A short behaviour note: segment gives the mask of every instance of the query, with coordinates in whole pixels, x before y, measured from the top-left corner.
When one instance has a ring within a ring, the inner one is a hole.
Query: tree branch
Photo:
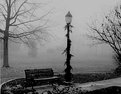
[[[7,11],[4,5],[2,4],[0,4],[0,7],[1,5],[7,14]]]
[[[43,19],[41,18],[43,18],[51,12],[49,11],[48,13],[44,15],[39,18],[31,20],[25,21],[26,22],[21,22],[17,24],[13,24],[13,23],[9,25],[14,26],[18,26],[24,24],[35,22],[41,20]]]
[[[37,29],[27,32],[25,32],[17,34],[13,34],[13,33],[9,31],[10,33],[9,32],[9,37],[15,38],[19,38],[23,37],[34,34],[35,33],[40,32],[40,29],[37,30]]]
[[[14,4],[15,4],[17,0],[14,0],[11,4],[11,8],[13,5]]]
[[[11,16],[11,19],[15,18],[18,14],[19,13],[21,8],[28,0],[24,0],[26,1],[22,2],[22,4],[21,4],[16,12],[12,18]]]
[[[0,33],[4,34],[4,30],[0,29]]]
[[[8,0],[5,0],[7,7],[7,9],[9,5]],[[7,10],[7,12],[8,12],[8,11]]]

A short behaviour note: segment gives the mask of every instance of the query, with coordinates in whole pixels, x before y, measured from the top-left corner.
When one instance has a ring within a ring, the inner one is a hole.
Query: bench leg
[[[34,90],[33,86],[32,85],[32,90]]]

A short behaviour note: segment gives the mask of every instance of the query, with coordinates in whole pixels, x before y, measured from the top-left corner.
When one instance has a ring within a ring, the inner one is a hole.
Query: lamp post
[[[64,52],[66,55],[67,56],[65,64],[66,66],[65,73],[64,78],[65,76],[65,81],[67,82],[71,82],[72,78],[71,68],[72,70],[72,68],[70,64],[71,57],[73,56],[70,52],[71,46],[70,33],[71,32],[73,32],[69,29],[73,26],[71,25],[72,17],[72,16],[70,12],[68,12],[65,17],[66,24],[65,28],[67,31],[66,38],[67,36],[67,47],[64,51]]]

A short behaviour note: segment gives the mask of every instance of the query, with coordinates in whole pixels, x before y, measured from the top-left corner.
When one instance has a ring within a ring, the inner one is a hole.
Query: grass
[[[84,74],[75,74],[73,75],[73,79],[74,83],[82,83],[91,82],[105,80],[115,78],[119,77],[119,76],[113,73],[88,73]]]

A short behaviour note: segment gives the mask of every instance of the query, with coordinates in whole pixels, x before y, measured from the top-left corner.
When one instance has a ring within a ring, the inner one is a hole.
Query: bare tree
[[[46,21],[43,22],[43,18],[47,15],[48,15],[49,12],[45,14],[40,17],[36,17],[38,16],[34,14],[38,13],[36,11],[39,7],[40,9],[40,3],[32,3],[31,0],[1,0],[0,3],[0,26],[1,24],[0,31],[0,40],[2,40],[3,46],[3,67],[9,67],[8,56],[8,46],[9,40],[15,42],[22,42],[26,44],[29,44],[29,39],[34,39],[34,40],[42,38],[40,36],[43,32],[44,27],[46,23]]]
[[[113,9],[115,10],[113,10],[108,14],[110,15],[105,16],[105,17],[102,23],[98,24],[99,23],[95,23],[91,26],[90,27],[91,31],[95,32],[94,33],[94,35],[88,36],[91,38],[98,41],[98,43],[105,43],[111,47],[115,53],[115,56],[114,56],[116,60],[116,62],[118,66],[117,70],[118,69],[120,68],[120,73],[121,71],[121,5],[118,6]]]

